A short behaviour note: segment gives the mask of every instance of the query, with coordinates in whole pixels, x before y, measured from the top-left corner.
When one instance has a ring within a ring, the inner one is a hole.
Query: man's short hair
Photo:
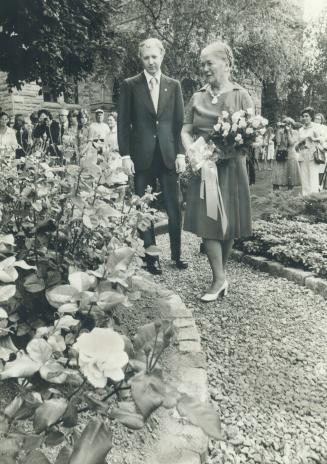
[[[150,38],[143,41],[139,44],[139,48],[138,55],[141,59],[142,57],[142,53],[145,47],[146,48],[155,47],[159,49],[160,51],[162,56],[164,56],[165,52],[165,50],[163,44],[159,39],[155,38]]]

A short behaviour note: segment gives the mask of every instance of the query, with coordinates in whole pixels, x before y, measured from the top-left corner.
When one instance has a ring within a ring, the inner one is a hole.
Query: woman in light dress
[[[323,114],[321,113],[317,113],[315,114],[314,123],[316,124],[321,137],[322,137],[322,145],[325,150],[326,156],[326,163],[324,164],[320,164],[319,167],[319,184],[324,172],[327,167],[327,127],[325,118]]]
[[[126,184],[128,180],[128,176],[122,172],[122,162],[121,157],[119,154],[118,142],[117,133],[117,112],[110,112],[108,116],[107,122],[110,130],[107,136],[105,141],[105,145],[107,149],[108,157],[108,162],[112,170],[115,171],[114,180],[116,184]]]
[[[270,126],[268,126],[264,139],[266,152],[266,158],[267,168],[268,170],[272,170],[272,165],[275,158],[275,143],[274,139],[275,139],[274,129]]]
[[[310,107],[306,107],[301,113],[303,125],[299,130],[299,139],[297,145],[297,149],[299,153],[299,161],[302,190],[302,195],[304,196],[319,192],[319,179],[320,165],[315,162],[314,157],[314,153],[318,143],[322,143],[324,139],[321,136],[316,124],[314,124],[314,110]]]
[[[12,128],[8,126],[9,120],[9,115],[4,112],[0,112],[0,164],[5,161],[14,159],[16,154],[16,150],[19,146],[17,142],[16,135],[16,131]]]

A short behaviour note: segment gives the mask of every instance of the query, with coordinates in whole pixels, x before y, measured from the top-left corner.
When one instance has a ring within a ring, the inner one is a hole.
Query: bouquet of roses
[[[247,148],[254,143],[258,135],[264,136],[268,124],[268,120],[259,115],[254,115],[254,110],[251,108],[238,111],[230,115],[227,111],[223,111],[221,116],[219,116],[217,121],[209,135],[208,141],[213,143],[218,149],[218,158],[224,158],[224,154],[221,150],[228,147],[232,147],[236,149],[242,149]]]
[[[215,144],[209,141],[207,142],[203,137],[199,137],[188,149],[188,156],[191,168],[194,173],[200,170],[204,165],[208,161],[216,162],[218,159],[218,155]]]

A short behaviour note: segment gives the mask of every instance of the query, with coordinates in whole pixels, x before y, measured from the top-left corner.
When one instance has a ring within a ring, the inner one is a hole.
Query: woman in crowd
[[[273,190],[277,190],[281,187],[286,187],[288,184],[287,161],[288,147],[288,136],[285,130],[285,123],[277,123],[277,127],[275,135],[275,161],[273,165],[272,172],[272,180]]]
[[[201,176],[195,174],[191,177],[187,199],[184,229],[202,237],[212,272],[212,283],[200,299],[205,302],[216,300],[220,296],[227,294],[228,286],[225,269],[227,260],[230,254],[234,239],[251,235],[251,211],[249,186],[246,167],[246,158],[231,147],[223,150],[226,159],[220,160],[216,165],[218,172],[218,185],[213,187],[212,196],[216,198],[220,190],[226,217],[222,208],[218,209],[216,216],[210,214],[208,209],[211,198],[201,195]],[[233,62],[232,50],[224,43],[219,41],[208,45],[201,53],[201,64],[207,83],[203,88],[192,96],[186,112],[185,123],[182,132],[182,138],[186,151],[189,150],[195,138],[206,135],[211,131],[219,116],[224,110],[230,113],[255,107],[247,91],[237,84],[231,81],[230,75]]]
[[[289,190],[296,186],[300,186],[301,184],[299,165],[298,158],[298,154],[296,150],[296,145],[299,137],[298,132],[295,128],[295,122],[291,117],[287,117],[282,121],[285,125],[285,130],[287,141],[287,159],[286,163],[287,175],[287,186]]]
[[[125,184],[128,180],[128,176],[125,175],[122,170],[122,162],[121,157],[119,154],[117,132],[117,112],[110,112],[107,120],[110,131],[105,141],[105,145],[108,150],[108,161],[112,170],[115,170],[114,182],[117,184]]]
[[[118,148],[117,127],[117,114],[116,112],[113,112],[109,113],[108,118],[107,120],[110,132],[108,134],[106,143],[110,149],[111,151],[115,151],[118,152]]]
[[[272,126],[268,126],[264,137],[265,151],[265,157],[267,166],[266,166],[268,170],[272,170],[272,165],[273,161],[275,158],[275,143],[274,141],[275,137],[274,130]]]
[[[47,143],[49,146],[49,153],[55,156],[60,156],[59,152],[57,147],[60,141],[60,127],[57,121],[53,120],[52,115],[49,110],[44,109],[38,110],[38,123],[34,130],[34,136],[35,138]]]
[[[15,158],[15,152],[18,147],[15,130],[8,126],[9,118],[8,114],[4,112],[0,112],[0,163],[6,158]]]
[[[11,128],[14,129],[15,123],[15,117],[14,115],[10,115],[9,118],[7,125]]]
[[[16,149],[16,158],[18,159],[27,156],[29,153],[32,145],[32,141],[31,134],[27,128],[24,116],[21,114],[15,114],[15,122],[14,129],[16,132],[16,137],[19,148]]]
[[[317,147],[317,144],[323,142],[324,138],[320,136],[320,133],[314,121],[314,109],[310,107],[306,107],[301,113],[303,125],[299,130],[299,138],[297,146],[297,149],[299,153],[299,161],[302,192],[303,195],[308,195],[319,192],[319,179],[320,165],[315,162],[314,157],[314,153]]]
[[[322,164],[319,165],[319,174],[318,172],[319,178],[319,184],[321,184],[323,176],[324,173],[327,165],[327,127],[325,118],[323,114],[321,113],[316,113],[315,115],[314,122],[317,126],[318,131],[323,140],[321,140],[323,148],[325,149],[326,157],[326,163]]]
[[[78,121],[78,125],[77,140],[79,156],[80,158],[85,153],[88,142],[89,127],[88,124],[89,119],[86,110],[81,109],[78,114],[77,121]]]

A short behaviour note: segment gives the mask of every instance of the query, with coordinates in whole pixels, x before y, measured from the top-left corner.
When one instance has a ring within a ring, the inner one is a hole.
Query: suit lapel
[[[170,84],[168,80],[164,74],[162,74],[161,77],[160,81],[159,96],[158,109],[157,116],[159,117],[162,112],[164,109],[167,103],[170,99]]]
[[[145,104],[150,112],[155,116],[156,116],[156,112],[153,103],[147,81],[145,76],[143,72],[140,75],[139,84],[141,95]]]

